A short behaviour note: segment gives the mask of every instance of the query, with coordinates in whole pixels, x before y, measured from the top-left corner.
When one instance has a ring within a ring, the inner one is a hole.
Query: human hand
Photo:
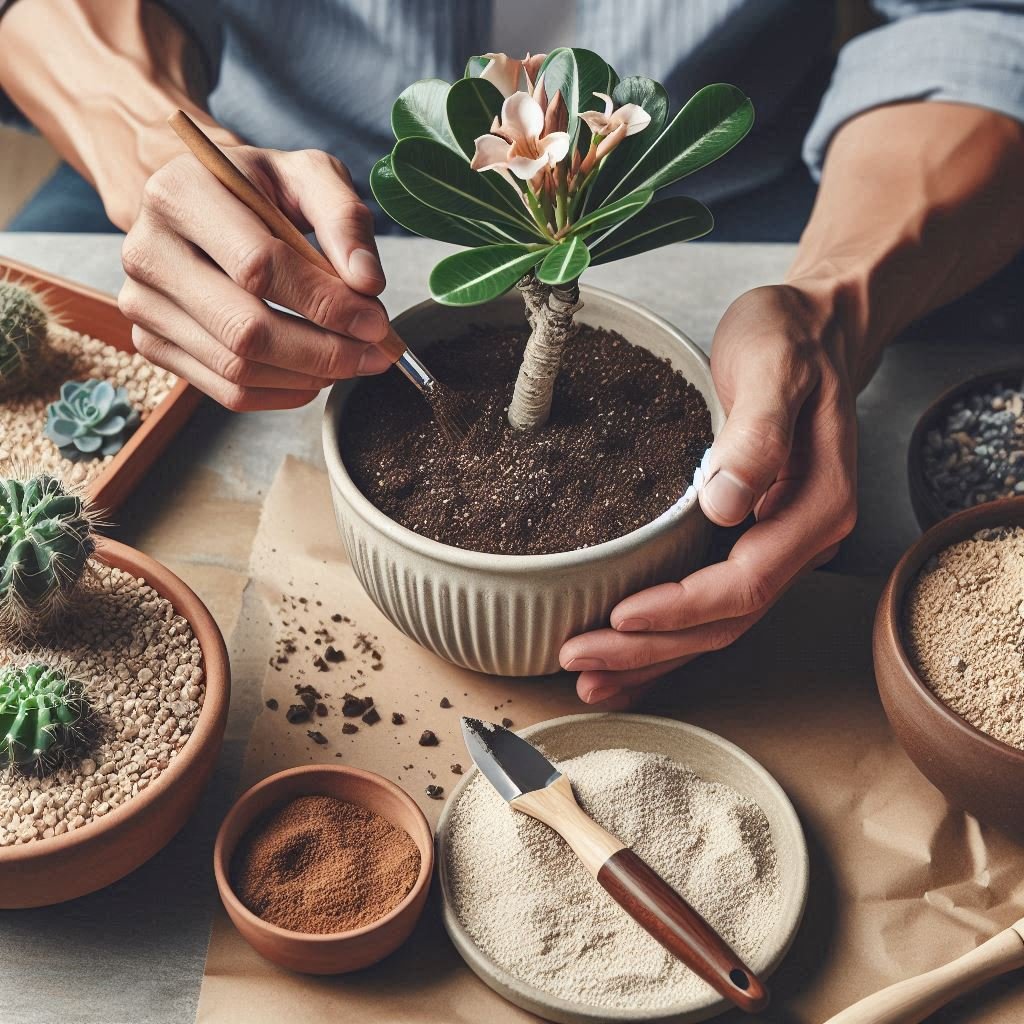
[[[810,290],[784,285],[753,289],[732,303],[716,331],[711,358],[714,383],[729,417],[714,445],[699,502],[710,520],[724,526],[738,525],[754,510],[757,521],[737,542],[727,560],[700,570],[680,581],[658,585],[624,599],[611,611],[611,626],[572,638],[563,645],[559,661],[568,671],[580,671],[576,689],[582,700],[614,710],[631,706],[651,681],[704,653],[726,647],[753,625],[800,575],[830,559],[856,519],[856,422],[854,390],[850,383],[848,340],[833,314],[832,300]]]
[[[140,212],[123,243],[122,259],[127,278],[118,298],[121,312],[134,323],[133,344],[147,359],[187,379],[227,408],[237,411],[292,408],[308,403],[320,390],[337,379],[382,372],[391,362],[375,345],[388,334],[388,318],[376,297],[386,285],[374,242],[372,215],[356,194],[345,166],[326,153],[311,150],[287,152],[240,146],[229,151],[232,159],[302,231],[313,230],[341,280],[314,266],[269,232],[263,221],[223,187],[191,154],[177,157],[151,176],[146,186]],[[306,320],[269,308],[264,298],[301,314]]]

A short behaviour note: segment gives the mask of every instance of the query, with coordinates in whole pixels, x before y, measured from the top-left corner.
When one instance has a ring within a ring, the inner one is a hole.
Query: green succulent
[[[69,381],[62,385],[59,399],[48,406],[45,436],[55,444],[66,459],[74,462],[116,454],[139,425],[141,416],[132,405],[124,387],[115,387],[106,380],[89,379],[81,382]]]
[[[0,280],[0,396],[11,395],[23,389],[30,381],[46,341],[50,315],[42,301],[33,290],[9,280]]]
[[[34,661],[22,667],[8,667],[0,670],[0,765],[15,767],[22,771],[43,777],[73,754],[81,743],[83,725],[90,710],[80,683],[69,678],[59,670]]]
[[[94,549],[91,513],[82,497],[68,490],[60,480],[46,474],[22,479],[0,477],[0,637],[35,632],[66,604],[74,590]]]

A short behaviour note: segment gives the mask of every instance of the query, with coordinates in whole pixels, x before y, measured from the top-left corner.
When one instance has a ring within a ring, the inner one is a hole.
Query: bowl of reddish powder
[[[276,773],[245,792],[230,810],[218,833],[214,854],[215,877],[224,906],[239,932],[262,956],[286,968],[307,974],[336,974],[362,969],[388,956],[408,938],[424,907],[433,868],[432,831],[413,799],[397,785],[374,773],[344,766],[307,766]]]
[[[878,605],[873,642],[875,672],[882,701],[896,736],[919,769],[955,805],[1012,834],[1024,835],[1024,604],[1024,498],[1009,498],[982,504],[938,522],[911,547],[896,566]]]

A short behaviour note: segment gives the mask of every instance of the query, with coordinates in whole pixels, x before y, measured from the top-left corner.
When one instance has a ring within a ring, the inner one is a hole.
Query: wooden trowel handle
[[[753,1013],[764,1009],[769,1002],[768,992],[760,981],[701,916],[670,886],[632,850],[624,848],[611,856],[598,871],[597,880],[625,911],[681,961],[742,1010]]]
[[[1011,927],[954,961],[921,975],[902,981],[869,996],[831,1018],[826,1024],[917,1024],[946,1004],[998,975],[1024,966],[1024,939],[1018,931]],[[1024,926],[1023,920],[1015,928]]]
[[[587,869],[623,909],[674,955],[722,995],[747,1012],[757,1012],[768,1004],[768,993],[760,981],[739,959],[726,943],[688,903],[636,854],[587,815],[576,802],[569,779],[563,776],[545,788],[525,793],[511,801],[512,807],[547,824],[561,835]]]

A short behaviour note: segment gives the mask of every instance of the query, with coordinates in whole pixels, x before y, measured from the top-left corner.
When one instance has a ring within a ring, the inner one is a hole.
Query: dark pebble
[[[347,735],[353,734],[358,731],[358,727],[354,724],[350,722],[347,722],[342,725],[342,732]]]
[[[380,715],[375,707],[371,707],[361,716],[361,720],[368,725],[373,725],[380,721]]]
[[[443,709],[450,709],[453,705],[447,697],[443,697],[440,701],[440,707]]]
[[[275,711],[279,709],[279,704],[277,700],[272,698],[266,700],[265,705],[269,710]]]
[[[501,721],[501,725],[506,728],[510,728],[513,724],[513,720],[507,717],[503,717]]]
[[[463,769],[460,763],[455,763],[450,766],[451,773],[458,775],[463,775]]]
[[[428,785],[426,788],[426,794],[432,799],[443,799],[444,790],[443,786],[433,785]]]
[[[310,717],[310,709],[304,704],[296,704],[290,706],[286,713],[287,721],[292,724],[299,724],[308,721]]]
[[[315,706],[315,712],[318,717],[326,717],[328,713],[327,706],[322,702],[318,702]]]
[[[405,718],[404,714],[397,712],[392,712],[391,717],[391,721],[393,725],[401,725],[405,723]]]
[[[307,736],[319,745],[326,745],[328,741],[326,737],[321,732],[309,730],[311,731],[307,731]]]
[[[436,746],[439,742],[438,738],[434,732],[428,729],[423,731],[418,742],[420,746]]]

